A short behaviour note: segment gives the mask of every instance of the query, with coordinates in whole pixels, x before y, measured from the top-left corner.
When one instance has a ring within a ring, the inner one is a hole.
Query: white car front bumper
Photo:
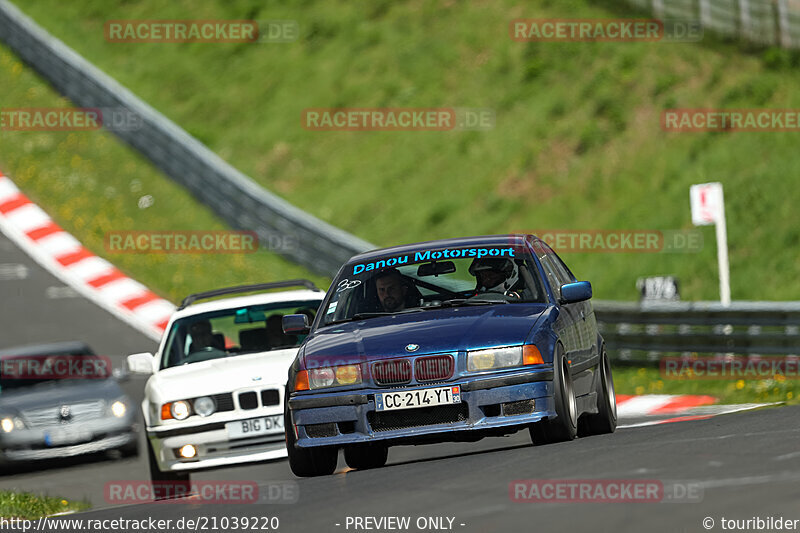
[[[161,471],[184,471],[199,470],[251,462],[269,461],[287,457],[283,427],[271,433],[248,437],[230,438],[224,422],[213,424],[213,429],[207,429],[209,425],[198,427],[196,432],[190,427],[148,428],[147,435]],[[195,457],[188,459],[178,457],[176,451],[186,445],[193,445],[197,451]],[[253,417],[250,416],[241,418],[245,420]]]

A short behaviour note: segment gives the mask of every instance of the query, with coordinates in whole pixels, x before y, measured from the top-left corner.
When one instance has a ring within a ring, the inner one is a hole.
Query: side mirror
[[[130,373],[141,374],[149,375],[153,374],[153,354],[144,352],[146,353],[138,353],[127,356],[127,366]]]
[[[288,315],[284,315],[282,319],[282,328],[284,333],[297,335],[306,334],[311,330],[308,321],[308,316],[304,314],[290,314]]]
[[[113,368],[112,373],[112,378],[121,383],[130,380],[130,373],[128,369],[123,367],[116,367],[118,368]]]
[[[560,303],[564,304],[581,302],[590,299],[592,296],[592,288],[590,282],[586,281],[581,281],[579,282],[571,283],[562,285],[560,289],[561,293]]]

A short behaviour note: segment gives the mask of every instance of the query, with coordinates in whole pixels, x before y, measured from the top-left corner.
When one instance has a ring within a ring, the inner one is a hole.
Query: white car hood
[[[286,383],[288,372],[299,348],[288,349],[234,356],[225,358],[188,364],[160,370],[147,381],[145,395],[148,400],[157,404],[244,389],[283,388]]]

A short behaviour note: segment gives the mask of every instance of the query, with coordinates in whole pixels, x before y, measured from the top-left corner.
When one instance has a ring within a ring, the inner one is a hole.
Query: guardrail
[[[657,19],[678,19],[699,21],[704,29],[708,29],[727,36],[739,36],[747,40],[765,45],[775,45],[787,48],[800,48],[800,2],[796,0],[628,0],[629,4],[652,12]]]
[[[723,307],[719,302],[685,302],[641,304],[630,302],[594,301],[594,307],[599,329],[604,338],[610,356],[616,364],[656,365],[663,355],[686,355],[715,356],[732,354],[744,356],[800,354],[800,302],[733,302],[730,307]]]
[[[251,179],[230,165],[182,129],[37,25],[7,0],[0,0],[0,38],[22,59],[53,85],[58,91],[80,107],[121,109],[137,118],[137,128],[129,130],[114,128],[114,133],[141,153],[175,181],[184,186],[196,197],[234,228],[257,232],[262,245],[318,273],[331,276],[354,254],[374,248],[371,244],[314,217],[265,190]]]

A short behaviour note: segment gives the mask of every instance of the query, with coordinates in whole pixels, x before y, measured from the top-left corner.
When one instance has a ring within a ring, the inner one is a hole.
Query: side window
[[[554,261],[557,271],[560,277],[564,280],[562,284],[578,281],[572,273],[560,258],[554,253],[550,256]]]
[[[535,242],[534,248],[548,275],[549,280],[557,297],[560,298],[560,287],[565,284],[574,282],[576,278],[552,249],[545,242]]]
[[[560,299],[560,287],[562,284],[557,273],[557,270],[554,265],[551,258],[553,253],[544,243],[538,241],[533,244],[534,251],[541,263],[550,286],[551,286],[556,297]]]

